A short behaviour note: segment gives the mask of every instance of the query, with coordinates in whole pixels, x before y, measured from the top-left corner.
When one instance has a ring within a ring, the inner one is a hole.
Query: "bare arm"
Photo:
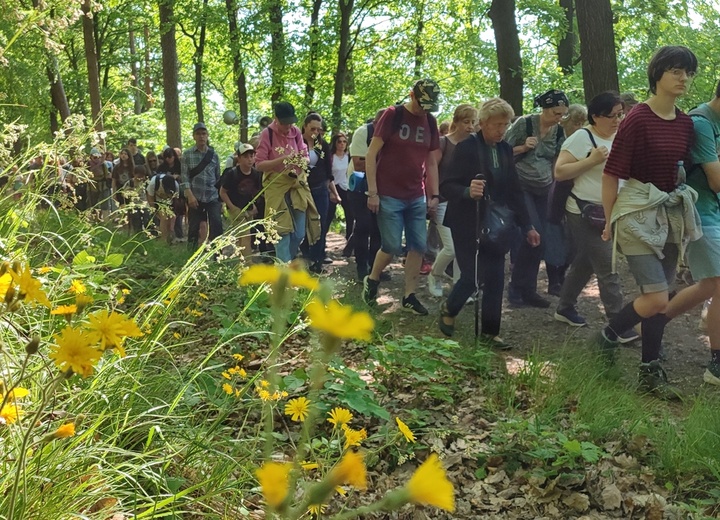
[[[606,147],[602,146],[603,147],[593,148],[589,156],[583,159],[579,160],[566,150],[561,151],[556,162],[554,175],[555,179],[562,181],[574,179],[586,172],[593,167],[605,162],[609,153]]]
[[[617,177],[603,173],[602,180],[602,199],[606,222],[605,228],[602,236],[603,240],[610,240],[611,236],[611,217],[613,208],[617,199],[619,180]]]
[[[354,171],[365,172],[366,170],[366,160],[364,156],[360,157],[352,157],[353,167]]]
[[[219,191],[219,195],[223,202],[227,205],[228,209],[237,209],[231,201],[229,197],[228,192],[222,185]]]

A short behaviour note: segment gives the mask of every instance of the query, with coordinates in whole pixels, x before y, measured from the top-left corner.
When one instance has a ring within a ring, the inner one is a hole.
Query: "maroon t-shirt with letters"
[[[380,137],[384,143],[378,155],[377,166],[377,185],[379,195],[405,200],[412,200],[424,195],[424,168],[429,152],[439,148],[439,141],[437,125],[434,119],[430,120],[427,114],[414,115],[403,106],[392,106],[385,111],[375,126],[374,135]],[[395,124],[395,110],[403,110],[403,115],[399,129]]]
[[[644,183],[651,183],[661,190],[670,193],[676,188],[677,161],[684,160],[686,171],[690,163],[689,154],[694,134],[692,119],[677,108],[675,120],[661,119],[646,103],[641,103],[634,107],[622,122],[614,139],[611,152],[604,169],[604,173],[623,179],[633,178]]]

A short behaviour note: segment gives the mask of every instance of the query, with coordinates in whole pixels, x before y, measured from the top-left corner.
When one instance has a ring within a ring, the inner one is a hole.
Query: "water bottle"
[[[684,161],[681,160],[677,162],[677,164],[676,187],[686,183],[687,177],[686,172],[684,166]]]

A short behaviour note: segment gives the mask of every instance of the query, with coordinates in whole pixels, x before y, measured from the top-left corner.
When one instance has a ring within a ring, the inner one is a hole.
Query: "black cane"
[[[479,323],[480,305],[479,288],[480,288],[478,263],[479,263],[482,228],[481,205],[481,199],[476,199],[476,233],[475,240],[476,244],[475,259],[475,292],[474,296],[475,330],[475,345],[477,349],[479,341]],[[486,180],[485,174],[477,174],[474,179],[484,181]]]

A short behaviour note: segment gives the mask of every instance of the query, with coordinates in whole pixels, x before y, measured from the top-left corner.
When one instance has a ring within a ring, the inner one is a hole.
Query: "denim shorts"
[[[398,255],[402,254],[402,235],[404,229],[407,249],[421,253],[426,252],[427,242],[427,226],[426,219],[427,209],[425,195],[415,199],[405,200],[381,195],[377,220],[381,238],[381,250],[387,254]]]
[[[630,255],[626,255],[629,269],[638,284],[642,294],[669,291],[675,280],[679,251],[677,244],[667,243],[663,249],[664,258],[660,260],[656,254]]]

